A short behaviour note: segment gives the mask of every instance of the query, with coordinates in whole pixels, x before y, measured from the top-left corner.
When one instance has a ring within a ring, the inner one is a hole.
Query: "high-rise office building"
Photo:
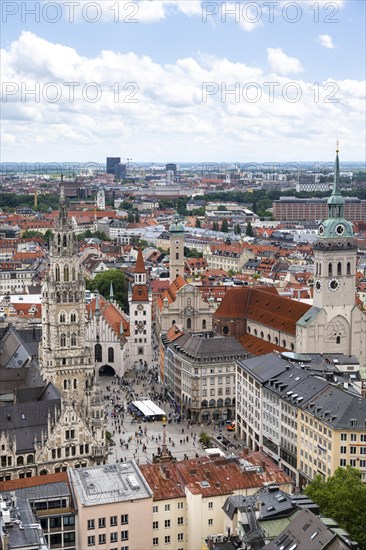
[[[106,173],[115,175],[116,173],[116,168],[121,162],[121,158],[119,157],[107,157],[106,162]]]

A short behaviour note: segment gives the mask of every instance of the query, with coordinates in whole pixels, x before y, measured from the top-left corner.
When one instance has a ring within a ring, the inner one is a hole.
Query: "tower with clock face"
[[[357,247],[355,245],[352,223],[344,218],[344,207],[345,201],[340,192],[339,181],[339,172],[338,141],[337,143],[334,184],[332,194],[328,200],[328,217],[319,226],[317,239],[314,246],[314,294],[313,305],[322,308],[342,308],[346,310],[355,306],[356,264]]]
[[[184,228],[183,224],[179,220],[179,216],[175,214],[173,222],[169,228],[170,236],[170,282],[172,283],[176,278],[179,275],[184,278],[184,265],[185,261],[184,254]]]
[[[134,366],[151,368],[152,354],[152,308],[151,297],[147,282],[147,275],[142,253],[141,249],[139,249],[134,273],[134,282],[129,296],[130,316],[129,360],[128,362],[130,366]]]

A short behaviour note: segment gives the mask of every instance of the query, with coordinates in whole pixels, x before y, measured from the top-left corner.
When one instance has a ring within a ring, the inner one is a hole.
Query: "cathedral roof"
[[[158,297],[156,302],[159,309],[161,310],[163,307],[163,302],[166,297],[169,304],[175,301],[178,291],[187,284],[185,280],[179,274],[176,278],[162,294]]]
[[[213,316],[217,319],[243,319],[251,320],[272,328],[292,334],[296,334],[296,322],[310,309],[310,305],[284,297],[278,295],[276,289],[269,287],[242,287],[240,288],[230,288],[224,297],[220,305]]]

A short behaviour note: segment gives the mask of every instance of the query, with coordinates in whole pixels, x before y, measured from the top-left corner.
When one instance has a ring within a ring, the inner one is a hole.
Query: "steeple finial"
[[[101,315],[99,299],[99,294],[98,290],[96,290],[95,295],[95,315],[98,319]]]
[[[340,172],[339,165],[339,154],[338,156],[339,150],[339,139],[337,139],[336,144],[336,150],[335,169],[334,182],[332,194],[334,195],[338,195],[340,194],[340,190],[339,186],[340,182],[339,181],[340,177],[339,176]]]
[[[113,284],[111,281],[110,286],[109,301],[112,303],[114,300],[114,295]]]

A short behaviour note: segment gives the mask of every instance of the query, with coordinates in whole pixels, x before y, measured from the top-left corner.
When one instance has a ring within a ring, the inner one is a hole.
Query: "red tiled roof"
[[[147,302],[149,299],[148,294],[148,290],[146,285],[140,285],[136,284],[133,286],[132,293],[132,301],[143,302]]]
[[[230,494],[236,491],[259,488],[269,483],[286,484],[291,483],[291,479],[269,459],[260,453],[255,453],[256,456],[246,455],[245,459],[259,466],[265,465],[264,472],[250,471],[245,471],[240,465],[239,461],[225,458],[209,458],[203,457],[196,459],[160,464],[148,464],[140,466],[142,472],[153,492],[154,501],[177,498],[185,496],[185,486],[191,493],[201,494],[203,498]],[[202,487],[202,481],[206,483]]]
[[[128,337],[130,334],[130,329],[129,324],[125,318],[120,312],[116,306],[106,300],[101,296],[99,296],[99,302],[102,316],[118,336],[120,333],[121,322],[122,322],[123,332],[123,336]],[[87,312],[89,313],[91,310],[94,315],[95,311],[96,300],[94,298],[90,303],[86,305]]]
[[[39,476],[35,476],[27,478],[17,479],[6,481],[0,482],[0,493],[2,492],[15,490],[44,485],[55,483],[64,482],[68,483],[68,477],[67,472],[60,472]]]
[[[292,300],[278,295],[276,289],[272,287],[242,287],[238,289],[231,288],[224,297],[222,302],[216,311],[214,317],[220,319],[248,319],[291,334],[296,334],[296,322],[309,310],[311,306],[298,301]]]
[[[136,264],[135,268],[134,273],[138,274],[142,274],[146,273],[146,270],[143,257],[141,248],[139,248],[137,256]]]
[[[177,292],[184,286],[188,283],[184,280],[182,276],[178,275],[176,278],[163,293],[157,299],[157,305],[161,311],[163,306],[163,302],[166,297],[169,303],[175,302]]]
[[[244,348],[250,353],[255,356],[262,355],[275,351],[282,352],[288,351],[286,349],[274,344],[273,342],[269,342],[255,336],[251,334],[245,333],[239,339],[239,341]]]

